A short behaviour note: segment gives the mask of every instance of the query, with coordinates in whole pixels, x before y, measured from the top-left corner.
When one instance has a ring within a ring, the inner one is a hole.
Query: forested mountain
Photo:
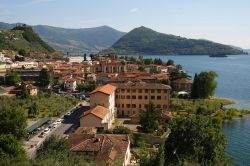
[[[119,38],[125,34],[124,32],[121,32],[107,26],[102,26],[94,28],[71,29],[55,27],[43,25],[35,25],[37,26],[32,26],[33,30],[37,33],[38,33],[40,37],[55,49],[59,51],[70,52],[98,52],[103,49],[106,49],[113,45]],[[0,23],[0,29],[9,29],[13,28],[17,24],[14,24]]]
[[[244,52],[240,49],[233,48],[233,47],[217,43],[206,40],[201,40],[189,39],[177,36],[165,34],[157,32],[145,27],[140,27],[134,29],[122,37],[110,48],[102,52],[107,53],[111,52],[119,54],[141,54],[160,55],[158,54],[165,55],[202,55],[221,54],[232,55],[243,54]]]
[[[0,33],[0,50],[3,49],[8,49],[18,51],[22,50],[26,52],[27,53],[32,52],[36,52],[51,53],[55,52],[55,50],[47,44],[35,33],[31,27],[25,26],[19,26],[9,30],[1,30]]]

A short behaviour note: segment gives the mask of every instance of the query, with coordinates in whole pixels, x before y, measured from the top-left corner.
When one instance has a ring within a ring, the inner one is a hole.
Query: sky
[[[14,23],[19,22],[25,23],[31,25],[46,25],[69,28],[83,28],[107,25],[121,31],[128,32],[134,28],[141,26],[147,27],[163,33],[176,35],[188,38],[201,39],[206,39],[225,44],[228,44],[250,49],[250,0],[0,0],[0,22]]]

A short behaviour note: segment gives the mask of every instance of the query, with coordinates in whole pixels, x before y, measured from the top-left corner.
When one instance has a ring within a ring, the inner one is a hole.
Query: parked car
[[[38,137],[42,138],[46,136],[46,135],[43,131]]]
[[[49,130],[51,129],[48,128],[44,129],[43,133],[44,131],[44,134],[47,134],[51,131]]]
[[[90,98],[87,98],[86,96],[85,100],[86,102],[90,102]]]
[[[58,124],[61,124],[63,120],[64,119],[59,119],[55,122]]]

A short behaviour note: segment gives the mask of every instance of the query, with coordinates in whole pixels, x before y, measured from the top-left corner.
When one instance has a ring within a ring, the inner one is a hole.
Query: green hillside
[[[47,44],[33,31],[31,27],[25,26],[19,26],[9,30],[1,30],[0,33],[0,50],[3,49],[8,49],[18,51],[22,49],[26,51],[27,53],[32,52],[36,52],[51,53],[55,52],[55,50]]]
[[[177,36],[160,33],[157,32],[145,27],[140,27],[131,31],[122,37],[109,49],[104,51],[103,53],[107,53],[112,52],[119,54],[143,54],[160,55],[158,54],[165,55],[205,55],[218,54],[235,55],[245,53],[241,50],[226,45],[220,44],[205,40],[199,40],[189,39]]]
[[[104,26],[89,28],[72,29],[66,28],[55,27],[44,25],[36,25],[31,28],[48,44],[58,51],[79,53],[80,52],[97,53],[101,50],[106,49],[112,46],[119,38],[125,34],[124,32],[121,32],[108,26]],[[2,22],[0,22],[0,29],[10,29],[14,28],[17,24],[21,24],[20,23],[14,24],[10,24]]]

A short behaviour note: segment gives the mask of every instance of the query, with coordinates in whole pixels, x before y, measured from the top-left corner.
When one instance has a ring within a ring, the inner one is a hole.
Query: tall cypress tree
[[[193,99],[197,99],[199,95],[198,94],[198,83],[199,85],[198,81],[198,77],[196,72],[195,74],[192,87],[191,92],[191,96]]]

